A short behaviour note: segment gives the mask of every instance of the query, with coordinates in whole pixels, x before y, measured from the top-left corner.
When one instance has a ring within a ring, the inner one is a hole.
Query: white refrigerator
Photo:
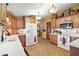
[[[26,23],[26,46],[29,46],[37,43],[37,24],[31,23]]]

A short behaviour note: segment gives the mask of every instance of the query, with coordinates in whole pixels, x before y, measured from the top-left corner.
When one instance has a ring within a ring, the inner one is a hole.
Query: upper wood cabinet
[[[25,19],[25,23],[36,23],[36,17],[34,16],[25,16],[24,19]]]
[[[4,22],[6,18],[6,4],[4,3],[0,3],[0,22]]]
[[[74,29],[75,28],[79,28],[79,14],[74,15],[72,16],[73,24]]]
[[[52,29],[56,28],[56,21],[54,17],[51,21],[51,27]]]
[[[11,25],[12,29],[16,29],[17,27],[17,21],[16,17],[12,16]]]
[[[56,21],[56,28],[60,28],[60,24],[65,22],[66,21],[70,21],[74,22],[74,19],[73,21],[72,16],[66,16],[68,17],[63,17],[55,19]]]
[[[79,14],[75,14],[70,16],[59,18],[55,19],[56,21],[56,28],[60,28],[60,23],[64,21],[68,20],[69,17],[70,19],[71,20],[73,24],[73,28],[79,28]]]
[[[17,19],[17,28],[19,29],[23,29],[25,26],[25,21],[22,17],[21,19]]]
[[[11,12],[7,12],[7,16],[9,19],[9,21],[11,24],[8,23],[7,26],[9,24],[8,28],[17,29],[21,29],[25,28],[25,19],[22,18],[24,17],[17,17],[13,15],[12,14]]]
[[[17,18],[14,16],[13,16],[11,12],[7,12],[7,16],[9,20],[10,21],[5,24],[9,25],[8,28],[16,29],[17,27]],[[6,19],[6,21],[7,21],[7,20]],[[9,24],[10,23],[12,24]]]
[[[36,16],[31,16],[31,21],[32,23],[36,23]]]

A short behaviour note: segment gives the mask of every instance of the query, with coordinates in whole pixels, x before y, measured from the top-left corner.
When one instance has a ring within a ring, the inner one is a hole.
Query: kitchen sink
[[[26,56],[26,55],[20,41],[18,37],[19,36],[13,35],[12,36],[8,36],[7,38],[8,40],[4,42],[1,42],[0,45],[0,56]]]

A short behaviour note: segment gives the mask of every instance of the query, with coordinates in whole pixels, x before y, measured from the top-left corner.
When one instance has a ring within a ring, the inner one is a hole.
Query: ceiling
[[[11,12],[12,12],[13,15],[18,16],[26,16],[33,15],[37,15],[39,11],[39,15],[44,17],[45,16],[50,15],[48,11],[51,6],[53,3],[9,3],[8,7],[7,5],[7,10]],[[64,10],[68,9],[73,6],[77,5],[79,3],[55,3],[53,4],[57,7],[58,11],[56,12],[60,12]]]

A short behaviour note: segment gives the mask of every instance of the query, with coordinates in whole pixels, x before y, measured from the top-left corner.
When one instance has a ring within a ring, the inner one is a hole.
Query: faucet
[[[6,30],[2,30],[1,42],[5,41],[4,40],[4,35],[3,35],[5,31],[8,33],[9,36],[11,34]]]

